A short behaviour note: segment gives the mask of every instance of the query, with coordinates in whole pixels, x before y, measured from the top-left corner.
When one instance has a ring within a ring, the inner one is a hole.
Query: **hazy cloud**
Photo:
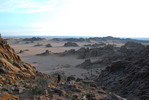
[[[61,2],[59,2],[63,0],[1,0],[0,3],[0,12],[8,12],[23,13],[29,13],[42,12],[49,11],[53,11],[57,10],[57,5],[60,5]]]

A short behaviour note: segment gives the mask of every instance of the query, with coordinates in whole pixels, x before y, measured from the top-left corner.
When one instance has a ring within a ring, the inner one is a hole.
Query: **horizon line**
[[[103,37],[107,37],[120,38],[137,38],[135,39],[140,38],[145,39],[149,39],[149,37],[124,37],[110,36],[66,36],[58,35],[60,36],[56,35],[55,36],[53,35],[42,35],[44,36],[38,35],[1,35],[1,37],[81,37],[79,38],[84,37],[88,38],[92,37],[90,38],[94,37],[92,38],[97,37],[102,38]]]
[[[1,36],[4,37],[109,37],[122,38],[149,38],[149,35],[148,37],[142,36],[138,37],[140,36],[133,36],[135,37],[131,36],[123,36],[109,35],[85,35],[87,36],[83,35],[77,35],[79,36],[75,35],[74,36],[72,35],[43,35],[39,34],[35,35],[31,34],[30,35],[22,34],[23,35],[19,34],[15,35],[15,34],[10,35],[10,34],[0,32]]]

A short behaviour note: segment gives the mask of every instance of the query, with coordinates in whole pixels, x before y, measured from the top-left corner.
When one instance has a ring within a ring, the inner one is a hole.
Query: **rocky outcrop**
[[[101,43],[89,44],[83,46],[87,47],[91,47],[94,48],[101,47],[107,45],[105,43],[101,42]]]
[[[21,62],[21,60],[19,56],[15,54],[15,53],[14,49],[9,46],[8,43],[1,38],[0,39],[0,56],[8,60],[10,60],[10,59],[17,62]]]
[[[64,51],[66,52],[60,53],[60,56],[64,56],[71,55],[75,55],[76,54],[76,50],[75,49],[72,49],[68,50]]]
[[[15,52],[13,48],[10,47],[8,43],[1,38],[0,39],[0,57],[1,55],[0,60],[0,86],[3,86],[1,87],[0,88],[0,93],[1,91],[0,99],[3,100],[7,100],[11,98],[15,100],[19,100],[19,97],[11,95],[16,92],[14,91],[16,90],[12,91],[9,90],[9,86],[17,84],[17,82],[31,78],[35,79],[33,78],[36,76],[37,70],[29,64],[28,63],[24,63],[20,58]],[[10,93],[11,92],[11,94]]]
[[[134,42],[128,42],[119,49],[123,52],[126,52],[127,53],[132,51],[133,52],[137,51],[135,50],[139,51],[144,49],[146,47],[140,43]]]
[[[51,44],[47,44],[46,47],[52,47],[52,45]]]
[[[68,42],[64,44],[64,47],[78,47],[78,44],[73,42]]]
[[[52,54],[52,52],[48,50],[46,50],[46,51],[40,54],[37,54],[37,56],[47,56]]]
[[[36,69],[29,64],[23,62],[20,58],[15,52],[14,49],[9,46],[9,44],[1,38],[0,43],[0,57],[1,55],[0,60],[0,65],[1,69],[4,69],[2,70],[6,72],[4,73],[13,73],[11,74],[15,73],[13,74],[18,73],[20,75],[24,75],[22,76],[27,77],[35,76],[36,70]]]
[[[106,45],[106,46],[98,48],[89,48],[91,49],[87,48],[80,48],[80,49],[76,51],[76,53],[78,56],[78,58],[82,59],[92,57],[96,57],[101,56],[107,54],[105,55],[109,55],[113,54],[114,50],[114,46],[112,45]]]
[[[43,46],[43,44],[37,43],[38,44],[34,45],[34,47],[41,46]]]
[[[149,41],[145,40],[134,39],[128,38],[120,38],[109,36],[105,37],[97,37],[83,38],[55,38],[51,39],[51,41],[60,42],[64,41],[71,42],[87,42],[91,43],[93,41],[100,42],[98,43],[102,42],[100,43],[104,42],[105,43],[109,43],[109,41],[116,43],[121,43],[134,42],[145,43],[149,43]]]
[[[83,42],[88,41],[86,39],[82,38],[68,38],[64,39],[64,41],[73,42]]]
[[[27,51],[30,51],[27,49],[23,50],[21,50],[17,53],[20,54],[21,54]]]
[[[145,40],[141,40],[128,38],[118,38],[110,36],[106,36],[108,37],[94,37],[88,38],[89,40],[96,41],[101,41],[99,42],[103,41],[101,42],[105,41],[103,42],[109,41],[113,41],[118,43],[122,43],[133,42],[145,43],[149,43],[149,41]]]
[[[58,42],[62,42],[64,40],[61,38],[52,38],[51,41]]]
[[[76,56],[80,59],[83,59],[93,57],[98,57],[104,55],[110,56],[114,54],[115,51],[114,50],[118,49],[112,45],[105,45],[105,46],[97,48],[81,48],[77,50],[73,49],[68,50],[62,53],[60,53],[61,56],[74,55],[78,55]]]
[[[51,40],[51,41],[60,42],[64,41],[71,42],[91,42],[87,39],[83,38],[54,38],[52,39]]]
[[[127,98],[131,100],[139,100],[137,99],[144,100],[148,100],[149,98],[149,94],[148,90],[149,90],[148,86],[149,82],[148,77],[149,79],[149,46],[145,46],[139,43],[131,42],[127,42],[126,44],[121,47],[120,48],[109,45],[101,48],[91,48],[93,49],[86,48],[82,48],[74,52],[77,56],[78,54],[80,58],[87,58],[94,57],[98,57],[98,60],[93,62],[92,63],[90,59],[86,59],[83,63],[76,66],[76,67],[85,68],[83,69],[99,68],[102,66],[107,66],[105,70],[102,70],[100,75],[99,75],[98,79],[91,76],[92,77],[88,79],[97,79],[97,83],[98,82],[100,87],[101,87],[107,91],[111,91],[114,92],[119,95]]]
[[[86,69],[90,69],[92,65],[92,63],[90,59],[86,59],[84,62],[79,65],[78,65],[75,67],[80,67]]]
[[[22,40],[24,41],[41,41],[46,39],[44,38],[37,37],[34,37],[30,38],[26,38]]]
[[[81,49],[77,50],[76,54],[78,55],[78,58],[82,59],[86,58],[87,53],[89,52],[89,48],[79,48]]]
[[[149,84],[149,79],[148,81],[149,75],[149,46],[143,46],[142,44],[138,43],[129,42],[120,48],[120,51],[121,55],[119,55],[119,59],[121,56],[121,59],[110,64],[105,70],[101,71],[101,73],[98,78],[99,85],[103,87],[106,90],[114,92],[124,97],[126,97],[132,100],[139,100],[137,99],[144,100],[148,100],[149,98]]]

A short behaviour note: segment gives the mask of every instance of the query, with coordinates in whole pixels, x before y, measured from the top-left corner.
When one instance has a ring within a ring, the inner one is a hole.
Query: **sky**
[[[0,33],[5,36],[18,35],[24,35],[53,36],[97,36],[101,37],[105,36],[124,37],[144,37],[149,38],[149,0],[0,0]]]

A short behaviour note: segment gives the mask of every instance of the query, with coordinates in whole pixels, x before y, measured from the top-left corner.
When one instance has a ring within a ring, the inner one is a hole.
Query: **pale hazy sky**
[[[64,36],[105,36],[128,37],[149,37],[149,0],[0,0],[0,32],[4,35],[35,35]]]

